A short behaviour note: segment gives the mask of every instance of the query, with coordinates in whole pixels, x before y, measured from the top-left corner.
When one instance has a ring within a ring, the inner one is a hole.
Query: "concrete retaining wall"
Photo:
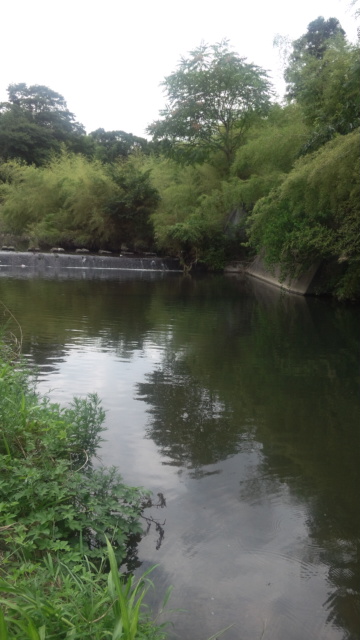
[[[282,281],[281,278],[280,267],[276,266],[272,272],[266,265],[262,256],[257,256],[251,264],[247,266],[246,271],[247,274],[253,277],[290,292],[302,295],[306,295],[308,292],[312,281],[319,267],[319,264],[314,265],[306,272],[297,278],[287,278]]]
[[[148,271],[181,271],[178,264],[175,260],[165,259],[164,260],[156,256],[149,257],[106,256],[83,254],[43,253],[0,251],[0,273],[11,272],[22,270],[30,275],[43,275],[52,273],[57,274],[69,270],[79,270],[84,271],[89,270],[114,271],[125,270]]]

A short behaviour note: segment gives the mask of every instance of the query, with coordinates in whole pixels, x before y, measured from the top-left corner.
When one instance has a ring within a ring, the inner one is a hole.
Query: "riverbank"
[[[0,636],[2,640],[25,639],[38,640],[50,637],[71,637],[101,640],[105,637],[132,639],[139,637],[147,639],[162,640],[165,636],[163,628],[155,623],[143,605],[143,599],[151,584],[147,572],[136,582],[130,571],[136,563],[136,548],[143,532],[140,516],[151,501],[150,493],[141,488],[127,486],[116,469],[94,469],[91,462],[101,442],[105,413],[97,396],[92,393],[84,399],[75,398],[69,408],[63,408],[38,395],[32,374],[24,369],[19,360],[19,343],[11,337],[11,341],[1,341],[0,346],[0,489],[1,520],[0,535],[1,558],[0,575]],[[120,565],[127,575],[118,572]]]

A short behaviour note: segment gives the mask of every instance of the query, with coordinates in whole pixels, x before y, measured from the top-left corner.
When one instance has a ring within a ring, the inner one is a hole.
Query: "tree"
[[[153,186],[150,175],[150,170],[141,170],[131,158],[127,161],[120,161],[116,163],[107,165],[107,173],[117,187],[117,191],[114,195],[106,204],[105,211],[116,227],[120,246],[121,241],[139,249],[151,246],[153,239],[153,230],[150,220],[150,215],[154,212],[159,200],[158,190]]]
[[[345,32],[342,28],[340,23],[337,18],[332,17],[327,20],[320,16],[309,24],[306,33],[293,43],[294,51],[294,57],[300,57],[305,53],[306,53],[321,60],[329,44],[329,40],[339,35],[345,38]]]
[[[210,46],[205,43],[191,52],[189,58],[182,58],[177,70],[165,78],[163,83],[169,104],[159,114],[163,117],[149,126],[148,131],[155,139],[163,141],[163,148],[171,154],[175,150],[177,156],[191,163],[208,159],[210,154],[219,151],[225,156],[227,168],[229,168],[237,148],[243,140],[244,134],[254,115],[266,113],[269,107],[271,95],[270,83],[266,72],[229,50],[228,41],[224,40],[218,44]]]
[[[285,79],[287,83],[287,97],[291,100],[297,98],[302,91],[302,83],[304,69],[315,62],[322,60],[326,51],[335,39],[345,42],[345,33],[337,19],[332,17],[327,20],[320,16],[309,24],[306,33],[292,43],[293,49],[289,59],[289,63],[285,73]],[[315,64],[315,67],[320,67]]]
[[[304,146],[303,152],[313,151],[331,139],[336,133],[347,134],[360,125],[360,94],[359,90],[360,64],[359,48],[347,42],[342,28],[334,17],[326,21],[321,17],[308,25],[308,32],[293,44],[293,49],[285,75],[287,82],[287,96],[290,101],[296,101],[302,108],[306,123],[312,129],[307,142]]]
[[[25,83],[11,84],[8,88],[9,101],[0,104],[0,157],[6,161],[10,159],[22,159],[28,164],[42,165],[48,160],[53,152],[59,153],[62,144],[66,144],[70,148],[82,151],[88,149],[85,143],[85,131],[82,125],[75,121],[74,115],[68,110],[64,98],[59,94],[43,85],[35,85],[27,87]]]
[[[84,126],[76,122],[74,114],[69,111],[65,100],[60,94],[43,85],[34,85],[27,87],[26,83],[10,84],[8,88],[9,104],[9,108],[15,105],[19,107],[21,111],[29,115],[29,119],[40,126],[46,127],[53,131],[55,137],[60,140],[65,140],[69,134],[85,134]]]
[[[102,162],[110,163],[120,158],[126,158],[132,153],[138,150],[146,153],[149,142],[144,138],[135,136],[131,133],[127,133],[121,130],[111,131],[106,131],[102,128],[100,128],[89,134],[95,143],[96,155]]]
[[[55,144],[51,131],[34,123],[16,104],[11,107],[0,111],[0,156],[2,160],[8,161],[14,159],[24,160],[26,164],[34,164],[38,166],[44,164],[54,150],[58,150],[58,143]]]

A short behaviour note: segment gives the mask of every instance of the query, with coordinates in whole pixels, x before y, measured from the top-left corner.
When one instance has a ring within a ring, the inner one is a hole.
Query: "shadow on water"
[[[157,354],[141,381],[135,384],[135,398],[146,410],[145,437],[155,444],[163,467],[177,474],[191,496],[193,512],[189,515],[189,505],[181,495],[176,503],[180,518],[190,518],[188,526],[172,539],[166,531],[162,553],[178,552],[179,545],[186,550],[179,560],[194,556],[194,547],[220,556],[214,563],[227,568],[220,587],[230,594],[223,611],[230,623],[235,610],[232,592],[241,593],[237,562],[247,577],[246,588],[261,600],[263,591],[251,588],[256,571],[265,576],[268,558],[283,571],[285,558],[298,564],[302,584],[311,584],[311,571],[324,572],[326,600],[320,601],[320,613],[299,610],[308,637],[354,640],[360,638],[359,561],[360,512],[358,508],[359,468],[359,310],[321,300],[298,297],[245,278],[158,276],[144,272],[142,276],[96,280],[0,279],[0,296],[24,328],[24,352],[38,365],[56,371],[74,343],[86,351],[88,344],[129,363],[137,352],[144,358],[149,344]],[[285,541],[284,509],[290,505],[301,513],[301,534],[293,527],[289,540]],[[199,617],[205,605],[205,592],[196,591],[196,581],[187,585],[189,602],[194,597]],[[284,588],[272,607],[278,620],[289,614],[286,603],[287,592]],[[220,553],[226,539],[240,548],[228,566]],[[297,593],[297,578],[293,577],[293,601],[304,596],[303,585]],[[316,616],[323,618],[328,626],[316,635]],[[160,571],[165,582],[173,580],[165,564]],[[279,627],[277,640],[291,637]],[[269,503],[276,516],[263,516]],[[230,633],[224,637],[239,638],[239,630]],[[328,629],[338,630],[338,634],[326,636]],[[207,541],[217,534],[214,547]],[[180,565],[176,571],[187,580]],[[230,530],[241,526],[241,535]],[[297,572],[290,566],[289,577]],[[88,386],[91,392],[91,371]]]

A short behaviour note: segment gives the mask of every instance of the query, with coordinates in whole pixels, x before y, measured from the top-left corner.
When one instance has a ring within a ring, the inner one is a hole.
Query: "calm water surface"
[[[169,606],[186,610],[170,614],[175,626],[168,631],[171,640],[204,640],[230,623],[234,626],[222,636],[227,640],[356,640],[360,639],[359,497],[359,347],[360,309],[289,295],[250,279],[218,277],[192,279],[176,274],[124,273],[109,280],[102,274],[55,280],[0,277],[0,297],[22,326],[24,355],[39,369],[39,390],[66,405],[73,396],[97,391],[107,412],[105,441],[101,453],[104,464],[118,466],[127,484],[142,485],[166,496],[167,508],[152,514],[165,522],[165,539],[157,550],[157,532],[152,528],[138,548],[142,569],[159,562],[153,577],[157,587],[151,603],[156,610],[168,585],[175,586]]]

